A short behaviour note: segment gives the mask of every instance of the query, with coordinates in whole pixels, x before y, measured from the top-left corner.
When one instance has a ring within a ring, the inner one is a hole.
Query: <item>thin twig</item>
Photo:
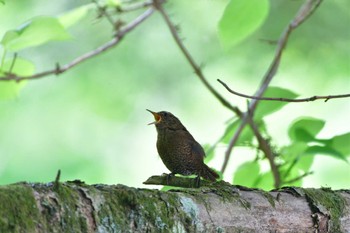
[[[114,21],[113,19],[106,10],[106,7],[100,6],[100,5],[97,0],[92,0],[92,1],[96,6],[99,12],[99,14],[98,18],[102,16],[104,16],[109,22],[113,27],[114,29],[115,25]]]
[[[279,39],[274,58],[268,70],[264,76],[263,80],[258,90],[254,96],[261,97],[264,93],[278,69],[283,51],[286,45],[289,38],[290,33],[295,29],[303,22],[314,12],[321,2],[323,0],[307,0],[302,6],[290,24],[286,28]],[[247,113],[245,113],[242,118],[241,123],[235,134],[229,143],[225,156],[224,162],[222,167],[221,172],[224,172],[227,166],[230,155],[232,151],[233,147],[236,143],[243,129],[248,121],[249,117]],[[247,112],[253,115],[256,108],[259,100],[252,99],[254,100],[250,104]]]
[[[36,79],[44,77],[49,75],[54,74],[58,75],[72,68],[86,60],[87,60],[105,51],[110,49],[118,44],[124,36],[135,28],[149,17],[154,11],[153,7],[146,10],[146,11],[120,30],[112,40],[108,42],[94,50],[86,53],[79,57],[78,57],[69,63],[62,66],[56,66],[56,68],[29,76],[18,76],[14,74],[8,74],[4,77],[0,77],[0,80],[14,80],[18,81],[25,80]]]
[[[228,85],[219,79],[216,80],[220,83],[231,93],[238,96],[251,99],[271,101],[290,102],[308,102],[323,99],[325,99],[325,102],[329,100],[330,99],[341,98],[345,98],[350,97],[350,94],[333,95],[323,96],[315,96],[307,98],[296,99],[284,98],[262,97],[253,96],[240,93],[235,91],[228,87]]]
[[[12,62],[9,69],[8,73],[12,73],[13,68],[17,59],[17,53],[14,53],[14,58],[13,56]]]
[[[314,173],[313,171],[309,171],[311,172],[307,172],[302,175],[301,175],[297,177],[283,182],[284,184],[288,184],[293,183],[304,178],[305,177]]]
[[[151,1],[144,1],[146,2],[142,2],[131,4],[128,6],[118,6],[117,8],[117,12],[128,12],[138,10],[153,5],[153,2]]]
[[[164,9],[162,5],[160,0],[153,0],[154,5],[156,9],[160,12],[164,19],[176,43],[197,75],[202,82],[209,90],[224,106],[228,108],[234,112],[238,115],[241,115],[241,111],[236,107],[233,106],[218,93],[210,84],[206,79],[203,74],[200,67],[195,61],[192,57],[191,55],[182,42],[177,32],[176,26],[171,22],[170,18]]]

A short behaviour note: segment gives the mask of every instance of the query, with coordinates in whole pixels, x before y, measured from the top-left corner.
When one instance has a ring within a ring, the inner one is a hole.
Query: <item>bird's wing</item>
[[[191,144],[192,148],[192,154],[195,156],[197,156],[201,158],[202,160],[205,156],[205,153],[202,147],[198,142],[194,141],[193,140]]]

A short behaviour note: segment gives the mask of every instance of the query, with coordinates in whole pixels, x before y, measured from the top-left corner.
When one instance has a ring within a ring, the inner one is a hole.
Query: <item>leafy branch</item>
[[[154,10],[152,7],[150,7],[140,15],[128,24],[120,29],[115,35],[113,39],[106,43],[102,45],[96,49],[86,53],[76,58],[72,61],[62,66],[56,63],[56,67],[53,69],[41,72],[33,75],[27,76],[20,76],[11,72],[11,70],[4,72],[7,76],[0,77],[0,81],[9,81],[13,80],[18,82],[24,80],[29,80],[42,78],[53,74],[58,75],[63,73],[71,69],[81,63],[102,53],[114,47],[119,44],[126,35],[138,26],[153,14]]]
[[[279,66],[283,51],[286,45],[290,35],[294,29],[295,29],[309,17],[317,8],[320,4],[322,0],[307,0],[300,8],[298,12],[292,21],[286,28],[279,39],[274,58],[269,68],[264,77],[259,89],[254,96],[261,97],[269,85],[272,79],[276,73]],[[220,171],[224,172],[226,168],[233,148],[237,141],[245,126],[249,121],[250,117],[248,116],[253,114],[258,104],[258,100],[254,99],[248,106],[248,110],[242,117],[240,125],[229,143],[225,156],[224,162]]]

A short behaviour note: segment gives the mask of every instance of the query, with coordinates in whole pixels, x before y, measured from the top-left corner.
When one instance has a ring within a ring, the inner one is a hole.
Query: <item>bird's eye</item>
[[[164,112],[164,116],[166,117],[168,115],[167,112]]]

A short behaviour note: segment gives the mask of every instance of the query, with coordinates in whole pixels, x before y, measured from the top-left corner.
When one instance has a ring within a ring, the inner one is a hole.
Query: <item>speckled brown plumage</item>
[[[160,112],[153,112],[149,110],[153,115],[156,121],[150,124],[155,124],[158,133],[157,144],[157,150],[165,166],[171,171],[171,175],[178,174],[185,175],[197,175],[197,176],[199,182],[199,176],[209,180],[214,181],[219,177],[217,173],[204,164],[205,152],[201,146],[193,137],[182,124],[179,119],[169,112],[162,111]]]

